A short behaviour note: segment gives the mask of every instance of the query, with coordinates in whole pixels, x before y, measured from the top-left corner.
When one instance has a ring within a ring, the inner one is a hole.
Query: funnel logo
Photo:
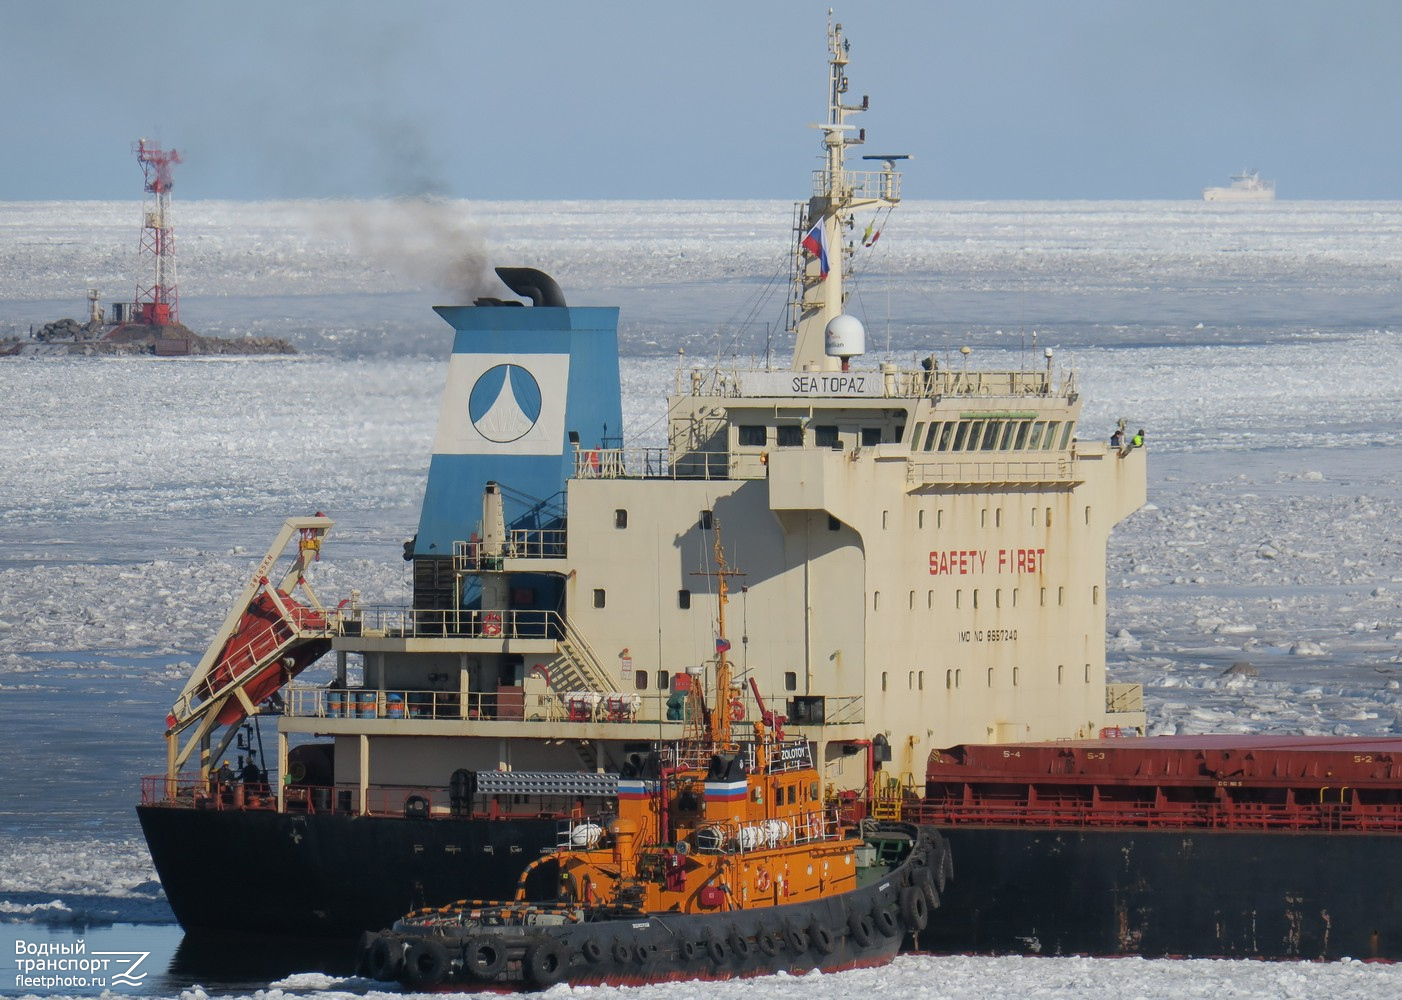
[[[499,364],[482,373],[473,386],[469,399],[469,415],[475,429],[487,440],[501,444],[517,441],[530,432],[540,418],[542,406],[542,394],[538,382],[525,368],[512,364]]]

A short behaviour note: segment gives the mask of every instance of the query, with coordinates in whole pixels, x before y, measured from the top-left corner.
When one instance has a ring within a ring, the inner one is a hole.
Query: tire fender
[[[914,932],[922,931],[927,927],[929,916],[929,910],[927,901],[924,891],[918,886],[909,886],[901,891],[900,900],[900,910],[902,919],[908,928]]]
[[[404,959],[404,976],[412,986],[429,987],[437,985],[446,979],[450,968],[449,957],[445,946],[442,941],[436,938],[423,938],[410,947]]]

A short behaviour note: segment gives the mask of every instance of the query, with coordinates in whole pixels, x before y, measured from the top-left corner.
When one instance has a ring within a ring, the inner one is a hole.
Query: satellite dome
[[[830,357],[849,358],[865,354],[865,330],[863,324],[854,316],[844,313],[833,318],[827,325],[825,331],[825,354]]]

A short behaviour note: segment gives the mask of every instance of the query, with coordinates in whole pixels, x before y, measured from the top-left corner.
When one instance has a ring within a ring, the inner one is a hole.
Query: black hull
[[[463,899],[510,897],[523,866],[555,846],[556,822],[551,819],[488,820],[482,819],[407,819],[326,814],[290,815],[258,810],[208,810],[145,806],[136,809],[159,877],[178,921],[187,932],[230,931],[336,938],[352,943],[365,928],[386,926],[411,908]]]
[[[922,945],[938,951],[997,953],[1172,956],[1331,960],[1342,958],[1402,960],[1402,892],[1393,875],[1402,856],[1402,837],[1392,834],[1116,830],[958,827],[944,829],[956,869],[943,899],[940,918],[922,938]]]
[[[672,981],[748,978],[786,972],[797,975],[815,970],[826,972],[885,965],[893,959],[902,942],[903,924],[887,935],[873,929],[865,945],[857,943],[849,929],[849,904],[840,899],[812,905],[799,904],[781,909],[794,912],[752,911],[740,916],[688,916],[656,915],[635,920],[584,924],[525,945],[507,961],[503,973],[482,977],[455,969],[444,978],[419,981],[406,971],[384,978],[399,981],[412,990],[443,988],[456,990],[543,989],[562,981],[574,986],[603,985],[639,985]],[[481,947],[473,942],[448,942],[443,953],[457,963],[465,948]]]
[[[1389,876],[1402,858],[1402,837],[1390,834],[974,828],[945,828],[957,874],[944,893],[939,918],[920,940],[927,949],[952,952],[1338,959],[1344,957],[1402,960],[1402,893]],[[162,884],[180,923],[188,931],[253,931],[354,940],[367,928],[387,926],[410,908],[468,898],[507,898],[524,863],[555,844],[553,820],[413,820],[141,807],[137,810]]]
[[[398,981],[410,989],[499,990],[544,989],[564,981],[574,986],[635,985],[684,980],[724,980],[787,973],[830,972],[889,964],[908,934],[919,946],[922,931],[940,921],[938,881],[946,852],[939,835],[930,829],[899,825],[912,849],[897,867],[879,872],[870,884],[846,893],[812,901],[734,911],[588,916],[581,922],[506,927],[481,921],[469,926],[443,926],[442,917],[431,915],[407,918],[393,930],[363,937],[357,956],[359,972],[384,982]]]

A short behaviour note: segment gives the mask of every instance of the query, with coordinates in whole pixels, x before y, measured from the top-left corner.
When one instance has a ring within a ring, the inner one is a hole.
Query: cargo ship
[[[314,589],[317,560],[331,558],[329,517],[289,517],[166,717],[167,771],[145,779],[139,818],[172,909],[188,932],[233,929],[354,939],[415,909],[512,896],[530,864],[556,848],[560,823],[607,810],[616,784],[652,746],[685,734],[688,694],[731,652],[736,685],[721,709],[741,724],[770,705],[805,742],[842,821],[929,822],[948,832],[956,877],[939,914],[944,947],[989,951],[1402,958],[1402,937],[1384,900],[1361,907],[1360,893],[1386,894],[1359,872],[1384,869],[1388,832],[1231,826],[1195,797],[1166,824],[1131,825],[1115,794],[1173,804],[1188,793],[1139,770],[1172,758],[1181,771],[1206,749],[1146,739],[1141,689],[1106,677],[1106,546],[1112,527],[1145,503],[1147,448],[1118,428],[1082,426],[1079,377],[1047,350],[1013,367],[978,368],[974,348],[867,360],[863,324],[845,310],[848,276],[901,197],[901,154],[878,154],[849,170],[847,152],[867,138],[851,121],[870,104],[849,94],[847,38],[829,22],[824,160],[790,219],[789,366],[700,365],[677,370],[662,444],[624,441],[615,308],[569,306],[560,286],[537,269],[499,268],[509,294],[436,310],[455,331],[418,531],[406,548],[414,586],[406,606],[365,606],[356,594],[324,603]],[[709,555],[720,520],[738,563],[737,639],[717,635]],[[222,766],[250,724],[276,722],[274,747],[238,780]],[[258,873],[257,892],[210,892],[213,857],[221,870]],[[1320,786],[1321,801],[1361,796],[1356,784]],[[1291,785],[1293,815],[1306,816],[1309,784]],[[330,662],[328,683],[299,677],[312,662]],[[1213,801],[1250,802],[1252,793],[1215,791]],[[1241,891],[1229,906],[1215,898],[1219,884]],[[1250,741],[1232,737],[1224,749],[1245,755]]]
[[[1232,177],[1229,186],[1208,187],[1203,190],[1202,197],[1205,202],[1267,202],[1276,200],[1275,182],[1261,179],[1258,170],[1252,169]]]

